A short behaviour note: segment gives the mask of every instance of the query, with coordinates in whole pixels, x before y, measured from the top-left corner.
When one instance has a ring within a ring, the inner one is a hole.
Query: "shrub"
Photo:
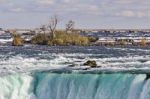
[[[19,34],[13,34],[13,38],[12,45],[15,46],[22,46],[24,42],[24,41]]]
[[[57,39],[53,39],[52,42],[53,45],[64,45],[63,41],[64,40],[59,38]]]
[[[53,46],[53,44],[52,40],[50,40],[46,43],[48,44],[46,45]]]
[[[146,46],[147,45],[147,41],[146,38],[142,38],[140,44],[142,46]]]
[[[81,35],[77,33],[67,33],[63,31],[57,31],[55,34],[55,38],[50,38],[50,36],[46,35],[46,36],[43,34],[39,34],[33,37],[32,39],[32,43],[35,44],[39,44],[46,45],[46,44],[51,46],[54,45],[74,45],[83,46],[90,45],[88,44],[92,41],[89,40],[89,37],[86,37]]]
[[[83,46],[89,45],[89,39],[87,37],[79,36],[72,42],[76,45]]]
[[[118,41],[119,45],[126,45],[127,44],[126,40],[121,39],[121,40]]]
[[[88,45],[89,45],[89,41],[90,42],[88,38],[89,37],[81,36],[80,34],[76,33],[68,33],[61,31],[57,31],[56,33],[56,37],[53,41],[53,44],[58,45],[77,45],[79,46],[83,45],[81,46]]]
[[[88,37],[89,41],[91,42],[95,42],[99,39],[98,38],[92,37]]]
[[[49,40],[49,36],[44,34],[38,34],[34,36],[31,41],[33,43],[31,44],[35,44],[46,45],[47,44]]]

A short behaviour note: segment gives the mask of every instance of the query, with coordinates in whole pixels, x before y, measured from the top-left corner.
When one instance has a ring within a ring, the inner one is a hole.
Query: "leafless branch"
[[[75,24],[75,22],[71,20],[66,24],[66,32],[71,31],[72,32],[74,28]]]
[[[55,38],[55,35],[56,27],[58,23],[58,18],[55,14],[55,16],[51,17],[49,22],[48,27],[50,29],[50,33],[51,33],[53,38]]]

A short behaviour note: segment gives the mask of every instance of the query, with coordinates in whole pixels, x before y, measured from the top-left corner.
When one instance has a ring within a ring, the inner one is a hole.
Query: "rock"
[[[139,62],[144,63],[148,61],[149,60],[144,60],[143,61],[142,59],[137,61],[141,61]]]
[[[69,67],[75,67],[77,65],[73,64],[70,64]]]
[[[3,69],[8,69],[5,67],[3,67]]]
[[[84,66],[97,67],[97,65],[96,61],[92,60],[89,60],[83,64]]]
[[[150,74],[146,74],[146,76],[145,80],[146,80],[150,79]]]
[[[20,70],[19,66],[18,68],[17,66],[16,69]]]
[[[74,67],[79,66],[81,65],[73,63],[68,66],[70,67]]]

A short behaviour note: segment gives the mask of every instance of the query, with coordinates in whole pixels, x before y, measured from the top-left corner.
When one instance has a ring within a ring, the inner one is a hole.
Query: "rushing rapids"
[[[29,74],[24,74],[18,75],[20,74],[13,75],[9,75],[1,77],[0,78],[0,87],[1,91],[0,92],[0,99],[150,99],[150,79],[146,79],[146,74],[123,74],[119,73],[115,74],[88,74],[70,73],[72,74],[64,73],[55,73],[41,72],[43,73],[37,72],[39,73]]]
[[[89,70],[104,70],[106,69],[111,71],[114,70],[114,71],[121,70],[121,71],[128,70],[143,70],[147,72],[145,73],[149,73],[150,69],[150,52],[149,48],[146,48],[130,47],[123,48],[119,47],[111,47],[91,46],[84,47],[74,46],[55,46],[51,47],[47,46],[40,46],[26,45],[21,47],[5,46],[0,46],[0,75],[4,75],[9,73],[28,72],[35,70],[54,69],[59,68],[59,69],[63,68],[67,68],[70,66],[72,67],[71,70],[77,69],[78,70],[84,68],[82,69],[86,68],[82,65],[88,60],[94,60],[97,62],[98,68],[89,68]]]
[[[2,36],[1,42],[3,43],[0,47],[0,99],[150,99],[150,65],[150,51],[148,46],[143,48],[130,46],[126,47],[122,47],[118,46],[114,47],[90,46],[83,47],[81,46],[50,46],[26,45],[18,47],[11,46],[4,41]],[[92,68],[84,66],[82,64],[88,60],[96,60],[98,67],[96,68]],[[8,39],[9,42],[12,39]]]

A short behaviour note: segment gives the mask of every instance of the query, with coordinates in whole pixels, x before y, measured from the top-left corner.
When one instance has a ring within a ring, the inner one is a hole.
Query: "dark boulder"
[[[97,65],[96,61],[92,60],[89,60],[82,65],[87,66],[89,66],[95,68],[93,67],[97,67]]]
[[[146,76],[145,80],[146,80],[150,79],[150,74],[146,74]]]

